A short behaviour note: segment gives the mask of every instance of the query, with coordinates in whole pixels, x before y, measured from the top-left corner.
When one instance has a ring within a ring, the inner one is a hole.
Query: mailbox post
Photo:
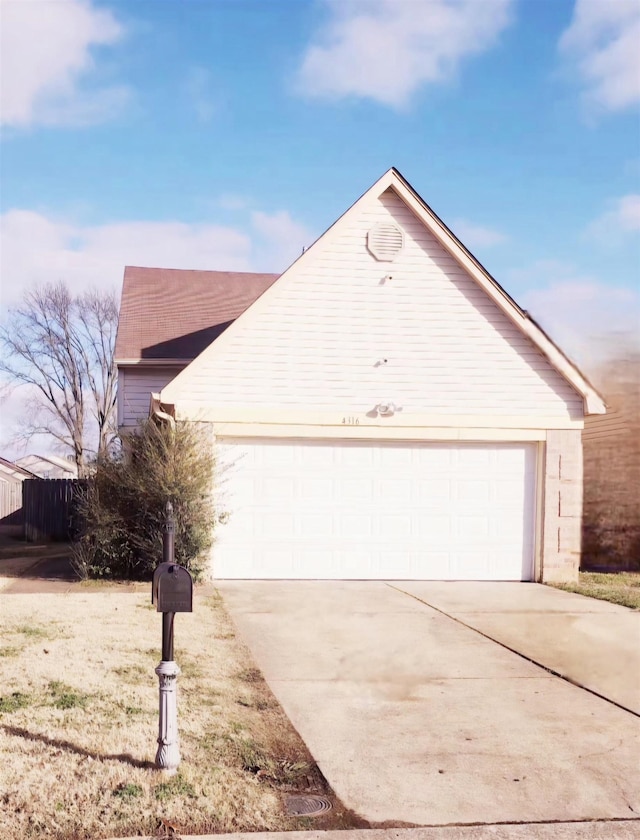
[[[163,561],[154,572],[152,586],[152,603],[156,604],[158,612],[162,612],[162,660],[155,670],[159,680],[159,723],[158,746],[155,760],[156,766],[171,775],[175,774],[180,762],[179,742],[177,724],[177,677],[180,673],[180,669],[173,658],[173,635],[175,612],[192,612],[193,585],[191,576],[188,570],[174,562],[174,539],[175,525],[172,506],[169,501],[166,506],[166,515],[163,536]]]

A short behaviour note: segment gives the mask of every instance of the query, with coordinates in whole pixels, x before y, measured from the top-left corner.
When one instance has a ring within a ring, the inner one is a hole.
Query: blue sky
[[[281,270],[393,164],[503,285],[587,367],[594,359],[592,339],[639,327],[640,205],[640,4],[635,0],[195,0],[172,1],[2,0],[3,65],[1,158],[2,174],[2,308],[7,308],[32,284],[62,278],[76,288],[119,284],[125,263],[208,269]]]

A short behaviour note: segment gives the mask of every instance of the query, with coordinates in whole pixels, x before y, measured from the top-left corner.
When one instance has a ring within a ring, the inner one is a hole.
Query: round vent
[[[392,224],[379,223],[369,230],[367,237],[367,246],[369,250],[376,259],[380,261],[393,261],[398,254],[403,249],[404,240],[402,231],[396,226]]]

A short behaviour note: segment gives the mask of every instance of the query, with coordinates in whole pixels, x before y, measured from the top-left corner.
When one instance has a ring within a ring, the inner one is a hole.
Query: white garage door
[[[224,468],[218,484],[218,510],[225,522],[217,525],[213,572],[216,578],[519,580],[531,580],[533,567],[535,476],[535,444],[434,444],[252,439],[225,439],[218,442],[218,460]]]

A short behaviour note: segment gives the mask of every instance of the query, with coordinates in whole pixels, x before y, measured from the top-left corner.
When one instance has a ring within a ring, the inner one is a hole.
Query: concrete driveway
[[[619,608],[531,584],[472,584],[352,582],[219,582],[226,605],[269,685],[343,803],[369,821],[423,825],[640,818],[639,716],[560,678],[502,645],[547,659],[554,671],[575,659],[575,673],[589,672],[584,634],[597,640],[608,620],[617,628]],[[595,689],[633,703],[638,671],[623,679],[599,680]],[[614,633],[609,633],[608,671],[617,673],[629,651],[628,641],[640,615],[623,611],[637,621],[624,626],[625,640],[616,651]],[[604,653],[598,652],[596,673],[604,673]],[[501,645],[481,634],[495,634]]]
[[[391,584],[438,610],[577,684],[640,715],[640,613],[621,606],[536,584],[459,582],[403,582]]]

